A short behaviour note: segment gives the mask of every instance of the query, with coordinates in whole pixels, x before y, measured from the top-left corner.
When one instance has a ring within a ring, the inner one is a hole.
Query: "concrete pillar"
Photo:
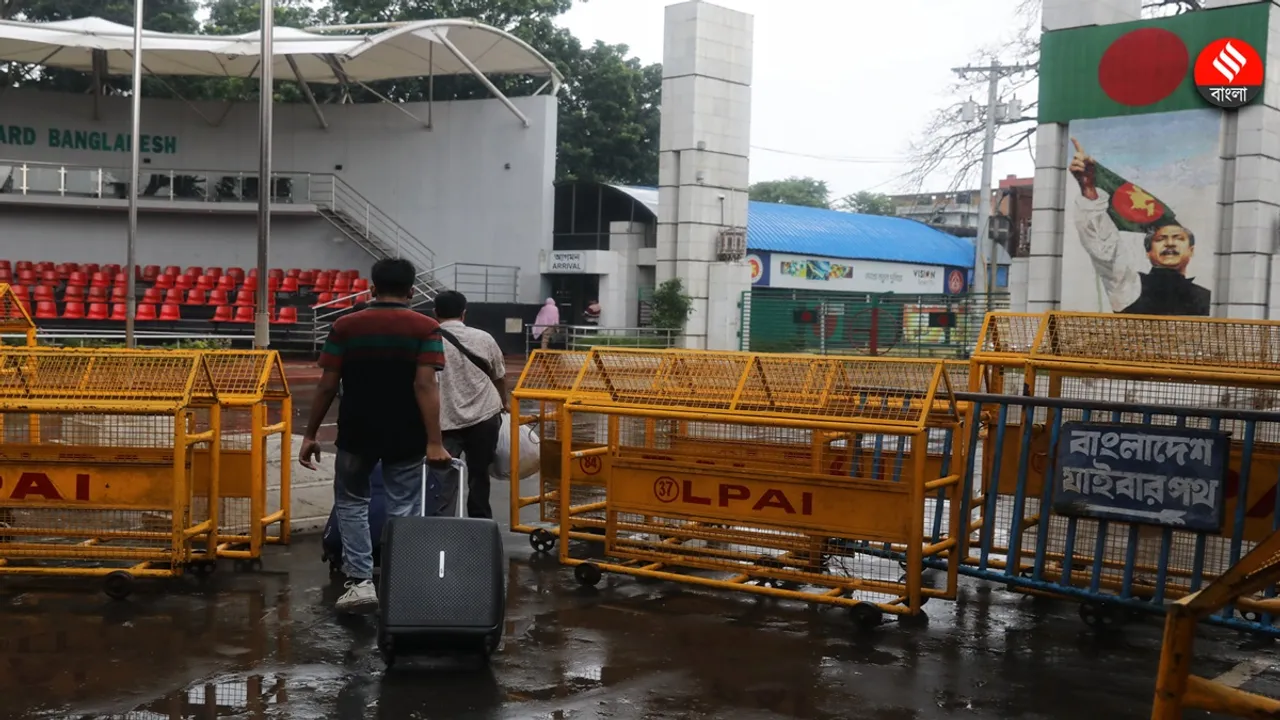
[[[1008,288],[1010,295],[1010,312],[1028,312],[1028,296],[1030,281],[1030,259],[1025,257],[1013,258],[1008,275]]]
[[[600,277],[600,289],[602,308],[602,324],[609,327],[634,328],[638,326],[638,293],[639,255],[645,239],[643,223],[611,222],[609,248],[614,257],[613,272]]]
[[[1042,8],[1042,26],[1045,31],[1071,28],[1121,23],[1141,19],[1141,10],[1142,0],[1044,0]]]
[[[750,269],[745,261],[713,263],[709,268],[709,285],[715,289],[714,296],[709,299],[706,350],[739,350],[742,319],[741,305],[743,293],[750,290]]]
[[[750,128],[753,16],[696,0],[666,7],[659,176],[660,193],[656,256],[656,280],[658,284],[676,276],[683,278],[694,309],[685,330],[685,347],[707,347],[709,308],[713,291],[718,298],[723,291],[710,281],[711,266],[717,262],[717,240],[723,228],[746,227]],[[741,271],[749,280],[749,271],[744,263],[730,263],[726,275]]]
[[[1062,261],[1065,212],[1065,185],[1066,169],[1069,159],[1067,152],[1067,126],[1060,124],[1043,124],[1038,127],[1036,136],[1037,162],[1033,200],[1026,308],[1028,312],[1042,312],[1058,309],[1061,297]]]

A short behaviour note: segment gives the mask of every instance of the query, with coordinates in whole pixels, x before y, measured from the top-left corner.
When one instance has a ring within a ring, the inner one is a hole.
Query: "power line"
[[[863,164],[890,164],[907,162],[908,158],[871,158],[844,156],[824,155],[791,151],[752,145],[751,149],[760,151],[832,162]]]

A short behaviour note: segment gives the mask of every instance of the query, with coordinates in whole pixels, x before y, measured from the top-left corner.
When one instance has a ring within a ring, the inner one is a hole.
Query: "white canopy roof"
[[[272,39],[275,77],[294,77],[286,57],[292,57],[302,78],[311,83],[366,82],[411,77],[480,73],[547,76],[557,88],[563,79],[552,63],[525,42],[502,30],[463,18],[402,23],[372,35],[330,35],[283,27],[275,28]],[[108,75],[131,75],[132,69],[133,28],[94,17],[49,23],[0,22],[0,62],[15,62],[93,72],[95,51],[105,59]],[[237,36],[183,35],[144,31],[142,43],[144,71],[151,75],[257,77],[261,52],[258,32]]]

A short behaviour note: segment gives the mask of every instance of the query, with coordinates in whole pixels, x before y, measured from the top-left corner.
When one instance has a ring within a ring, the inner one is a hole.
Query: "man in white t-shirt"
[[[468,473],[467,516],[492,519],[489,497],[490,478],[489,469],[495,455],[501,424],[501,414],[509,411],[504,355],[496,341],[488,332],[465,325],[466,299],[462,293],[450,290],[435,296],[434,303],[446,358],[446,368],[440,380],[441,401],[440,416],[445,448],[454,458],[464,454]]]

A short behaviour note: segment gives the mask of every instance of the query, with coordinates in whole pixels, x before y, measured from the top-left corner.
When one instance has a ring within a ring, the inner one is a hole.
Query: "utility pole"
[[[273,37],[274,31],[273,0],[261,0],[260,37],[259,157],[257,263],[258,273],[255,300],[256,304],[254,342],[255,349],[267,349],[270,343],[270,305],[269,277],[270,207],[274,189],[271,172],[272,160],[274,61]]]
[[[988,313],[992,310],[992,292],[996,284],[997,264],[996,244],[991,237],[990,226],[994,145],[997,124],[1022,121],[1021,103],[1015,97],[1005,104],[999,103],[999,82],[1006,77],[1035,70],[1038,65],[1003,65],[994,59],[988,66],[968,66],[952,69],[963,79],[972,74],[984,74],[988,83],[987,106],[979,107],[971,99],[962,105],[962,120],[972,123],[981,109],[984,120],[984,136],[979,195],[977,233],[975,240],[973,293],[985,294]]]

